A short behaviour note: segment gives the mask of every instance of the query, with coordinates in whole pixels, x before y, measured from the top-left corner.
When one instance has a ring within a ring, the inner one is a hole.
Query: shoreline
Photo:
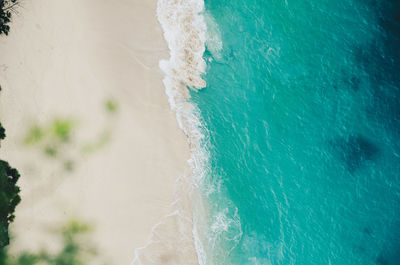
[[[187,163],[189,149],[186,137],[178,127],[174,112],[170,110],[157,61],[168,57],[167,48],[155,13],[156,1],[113,2],[104,0],[71,1],[67,3],[54,3],[49,0],[41,0],[34,2],[25,2],[20,16],[14,18],[9,37],[1,40],[3,70],[0,75],[3,88],[1,99],[1,116],[8,135],[2,146],[3,156],[19,169],[22,176],[20,180],[22,203],[16,208],[16,220],[10,228],[15,237],[12,243],[12,252],[24,249],[36,250],[42,246],[52,247],[45,232],[60,224],[67,218],[84,218],[95,225],[94,240],[107,260],[114,264],[129,264],[134,257],[134,249],[144,246],[151,231],[162,218],[174,211],[174,193],[177,177],[190,174]],[[110,96],[116,99],[119,105],[118,115],[112,125],[112,136],[109,144],[92,157],[84,157],[71,178],[51,183],[49,187],[54,191],[38,202],[43,195],[36,188],[51,178],[54,162],[45,161],[33,151],[22,150],[20,142],[27,125],[33,122],[44,123],[56,116],[73,116],[79,119],[77,139],[87,139],[99,129],[98,123],[106,123],[101,107],[102,102]],[[187,264],[197,264],[196,252],[189,251]],[[169,235],[176,226],[176,219],[166,225],[165,233]],[[34,176],[32,172],[32,164],[41,165]],[[185,202],[187,208],[192,202]]]
[[[202,265],[206,264],[207,256],[203,245],[205,241],[203,237],[205,222],[204,203],[201,192],[209,169],[209,154],[206,147],[209,143],[208,131],[202,122],[200,110],[190,100],[190,91],[197,91],[207,86],[201,75],[205,73],[206,65],[203,56],[206,44],[207,27],[204,14],[205,9],[203,0],[174,1],[168,0],[158,0],[157,17],[162,27],[165,39],[170,50],[170,59],[160,61],[160,67],[165,75],[163,80],[172,110],[176,111],[176,118],[180,127],[187,137],[190,148],[190,157],[188,161],[191,171],[190,176],[186,176],[187,180],[186,189],[182,193],[182,197],[186,196],[186,200],[192,204],[185,209],[190,209],[190,226],[191,236],[189,244],[193,245],[197,259],[195,264]],[[183,214],[189,212],[184,210]],[[185,242],[180,245],[185,246]]]
[[[158,0],[157,7],[157,18],[163,30],[163,34],[169,49],[169,58],[160,60],[158,65],[164,74],[163,82],[170,106],[175,113],[179,127],[185,135],[190,148],[190,157],[187,163],[191,170],[176,180],[175,189],[176,198],[173,204],[175,211],[165,216],[154,228],[145,247],[137,249],[132,265],[155,264],[170,264],[203,265],[205,260],[204,253],[196,221],[200,218],[195,216],[199,213],[198,209],[202,208],[202,199],[199,192],[205,175],[208,161],[208,154],[204,147],[205,137],[200,113],[196,106],[189,101],[190,95],[189,87],[195,90],[202,89],[207,84],[201,77],[205,70],[205,62],[202,57],[205,50],[206,26],[202,13],[204,9],[204,2],[200,0],[179,1],[163,0]]]

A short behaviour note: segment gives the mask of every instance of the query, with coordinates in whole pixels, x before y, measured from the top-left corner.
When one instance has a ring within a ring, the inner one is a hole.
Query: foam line
[[[165,39],[169,48],[170,56],[169,60],[161,60],[159,65],[165,76],[163,81],[171,109],[175,112],[179,126],[187,137],[190,146],[191,156],[188,162],[191,168],[191,175],[178,177],[175,185],[177,189],[176,198],[172,205],[177,210],[166,216],[157,224],[153,228],[147,244],[142,248],[136,249],[133,264],[141,264],[141,252],[151,245],[157,235],[157,229],[163,224],[174,218],[178,217],[178,224],[189,225],[190,229],[180,229],[185,232],[191,231],[191,235],[182,235],[174,237],[186,238],[190,236],[191,242],[196,249],[199,264],[204,265],[206,259],[198,233],[192,207],[190,215],[186,213],[183,204],[184,199],[193,199],[194,192],[200,185],[208,169],[208,153],[205,147],[207,140],[206,134],[207,130],[202,125],[198,108],[189,101],[189,89],[198,90],[206,86],[206,82],[201,77],[205,70],[206,62],[202,59],[205,50],[206,32],[207,28],[202,13],[204,9],[204,0],[158,0],[157,11],[157,17],[162,27]],[[180,187],[183,183],[187,183],[184,188]]]

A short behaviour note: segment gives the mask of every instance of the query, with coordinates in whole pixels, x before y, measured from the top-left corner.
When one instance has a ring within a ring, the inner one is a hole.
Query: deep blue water
[[[202,185],[202,193],[208,204],[208,218],[201,228],[205,234],[204,241],[208,264],[298,264],[302,265],[323,264],[361,264],[400,265],[400,31],[400,1],[346,0],[262,0],[205,0],[205,13],[210,33],[222,41],[222,50],[215,49],[214,42],[209,41],[204,57],[207,62],[205,77],[207,87],[197,92],[191,92],[191,101],[198,106],[209,140],[203,144],[209,153],[211,170]]]

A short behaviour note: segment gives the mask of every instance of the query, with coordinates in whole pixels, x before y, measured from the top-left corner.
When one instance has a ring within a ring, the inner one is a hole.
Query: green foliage
[[[95,141],[88,143],[82,146],[82,152],[85,153],[91,153],[96,151],[102,148],[110,141],[111,137],[111,133],[108,131],[104,131],[103,133],[99,135]]]
[[[91,231],[90,227],[86,224],[83,224],[76,221],[72,221],[62,229],[62,233],[63,247],[61,251],[57,254],[53,256],[49,255],[47,260],[48,264],[61,265],[84,265],[86,260],[90,258],[96,251],[92,248],[88,248],[85,242],[79,240],[82,235],[86,234]]]
[[[19,253],[18,255],[9,255],[5,249],[0,255],[0,264],[5,265],[84,265],[88,263],[88,261],[92,259],[96,253],[95,248],[91,247],[87,239],[88,234],[92,231],[89,225],[73,220],[61,229],[60,234],[62,244],[62,248],[56,253],[51,253],[47,250],[43,250],[38,253],[32,253],[27,251]]]
[[[0,140],[4,139],[6,136],[4,126],[3,128],[0,122]]]
[[[21,200],[19,195],[20,189],[16,184],[20,176],[20,175],[16,169],[11,167],[7,161],[0,160],[0,249],[9,244],[9,236],[8,232],[9,224],[13,221],[15,217],[14,212],[16,207]],[[0,122],[0,140],[5,139],[5,131]],[[0,260],[1,258],[1,252],[0,254]]]
[[[0,0],[0,35],[3,34],[8,35],[10,28],[8,24],[12,21],[11,20],[12,12],[15,11],[14,9],[18,2],[17,0]]]
[[[64,170],[70,172],[72,172],[73,171],[75,166],[74,163],[75,165],[74,161],[70,160],[66,160],[68,161],[65,161],[63,167],[64,165]]]
[[[118,109],[118,103],[113,99],[108,99],[105,103],[105,107],[108,112],[111,113],[115,113]]]
[[[43,150],[44,154],[50,157],[55,157],[59,152],[61,146],[70,141],[72,135],[76,127],[76,123],[72,119],[64,118],[60,118],[53,120],[50,124],[42,126],[35,124],[29,129],[25,137],[24,142],[27,145],[33,145],[38,147]]]
[[[57,118],[50,123],[42,125],[36,124],[32,125],[25,136],[23,141],[25,145],[37,147],[48,157],[53,158],[61,158],[66,151],[72,151],[71,146],[67,146],[66,144],[71,142],[72,137],[75,132],[77,122],[69,118]],[[109,143],[112,134],[110,128],[106,128],[100,132],[96,138],[88,141],[80,146],[80,151],[84,154],[92,153],[104,147]],[[107,112],[114,115],[118,110],[118,104],[116,100],[109,98],[104,103],[104,107]],[[64,157],[62,162],[66,171],[72,171],[74,163],[70,159]],[[108,123],[112,122],[115,116],[108,116]],[[107,127],[111,127],[113,125],[108,124]]]
[[[47,145],[49,146],[45,146],[43,150],[46,155],[50,157],[54,157],[57,156],[57,151],[58,151],[56,147],[54,146],[53,146]]]
[[[66,142],[70,139],[70,137],[72,130],[74,127],[74,123],[72,120],[66,119],[55,119],[53,123],[51,129],[51,131],[52,135],[56,137],[59,141]]]
[[[15,219],[14,211],[21,199],[19,195],[20,189],[16,184],[20,176],[17,170],[9,165],[7,161],[0,160],[0,264],[3,264],[4,256],[2,252],[4,247],[9,244],[9,232],[8,234],[9,224]],[[11,20],[11,16],[13,11],[15,12],[14,7],[18,4],[18,0],[0,0],[0,35],[3,34],[8,35],[10,28],[8,24]],[[0,140],[4,139],[6,135],[3,127],[0,123]]]
[[[11,167],[6,161],[0,160],[0,247],[3,247],[9,244],[8,228],[10,223],[14,220],[15,216],[14,215],[15,208],[21,200],[19,195],[20,189],[16,185],[20,175],[16,169]]]
[[[76,168],[76,164],[80,159],[79,155],[92,153],[102,148],[108,144],[111,138],[111,130],[105,129],[92,139],[82,144],[76,142],[77,140],[75,136],[77,125],[77,120],[70,118],[57,118],[48,123],[42,124],[34,124],[28,129],[23,141],[24,144],[38,149],[48,158],[55,159],[59,161],[63,171],[66,173],[70,173]],[[109,111],[115,111],[118,105],[113,101],[106,104],[109,105]]]
[[[34,144],[40,143],[43,139],[55,143],[64,143],[69,141],[72,133],[75,128],[76,123],[72,119],[64,118],[58,118],[54,120],[53,119],[52,123],[44,126],[40,126],[37,124],[35,124],[29,129],[24,141],[24,143],[29,145]]]
[[[43,139],[44,135],[44,133],[42,129],[37,125],[33,125],[29,130],[26,137],[25,138],[24,142],[26,143],[24,144],[35,144],[39,142]]]
[[[40,150],[46,157],[59,160],[63,171],[66,172],[72,172],[74,168],[74,162],[70,159],[71,153],[70,146],[69,144],[73,138],[75,131],[77,122],[70,118],[57,118],[49,123],[43,125],[35,124],[29,128],[24,138],[23,142],[25,145],[34,147]]]

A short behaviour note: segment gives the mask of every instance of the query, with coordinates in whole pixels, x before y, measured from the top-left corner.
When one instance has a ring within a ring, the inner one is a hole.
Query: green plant
[[[111,113],[115,113],[118,109],[118,104],[116,100],[112,99],[108,99],[107,101],[106,99],[105,106],[106,110]]]
[[[59,149],[64,145],[69,142],[76,127],[76,123],[74,120],[67,118],[56,118],[49,124],[42,126],[35,124],[30,127],[24,139],[24,144],[29,145],[36,146],[43,150],[44,154],[50,157],[55,157],[59,153]]]
[[[16,0],[0,0],[0,35],[3,34],[8,35],[10,28],[8,24],[12,21],[11,20],[12,12],[16,12],[15,9],[19,2]]]
[[[9,237],[8,232],[9,224],[13,221],[15,217],[14,212],[16,207],[21,200],[19,195],[20,189],[16,184],[20,176],[20,175],[16,169],[11,167],[6,161],[0,160],[0,247],[3,247],[9,244]]]
[[[74,128],[75,123],[70,119],[57,119],[53,121],[53,122],[50,129],[50,133],[60,141],[65,142],[69,141],[72,131]]]
[[[3,128],[0,122],[0,140],[4,139],[6,136],[4,126]]]
[[[108,131],[104,131],[92,142],[83,145],[81,149],[82,153],[86,153],[85,154],[94,152],[102,148],[109,142],[111,137],[111,133]]]
[[[7,161],[0,160],[0,249],[9,244],[9,235],[8,231],[9,225],[15,218],[14,213],[16,207],[21,200],[19,194],[20,190],[16,183],[19,179],[20,175],[16,169],[11,167]],[[6,137],[4,127],[0,124],[0,140],[2,140]]]
[[[21,199],[19,195],[20,190],[16,183],[19,179],[20,175],[16,169],[11,167],[7,161],[0,160],[0,259],[0,263],[4,257],[2,252],[4,247],[9,244],[9,232],[8,234],[9,224],[15,219],[14,211]],[[0,0],[0,35],[3,34],[7,35],[10,29],[8,24],[11,20],[11,16],[13,11],[15,12],[15,7],[19,2],[16,0]],[[3,140],[6,136],[5,130],[0,122],[0,140]],[[0,90],[1,92],[1,85]]]
[[[45,134],[42,128],[37,125],[33,125],[28,131],[28,132],[25,138],[24,143],[29,145],[31,144],[35,144],[41,141],[43,138]]]
[[[0,264],[5,265],[83,265],[95,257],[96,249],[92,247],[88,239],[88,236],[92,230],[90,226],[75,220],[69,222],[59,231],[62,243],[62,247],[57,253],[51,253],[44,249],[37,253],[33,253],[28,251],[24,251],[15,255],[9,255],[8,250],[3,250],[0,254]]]

